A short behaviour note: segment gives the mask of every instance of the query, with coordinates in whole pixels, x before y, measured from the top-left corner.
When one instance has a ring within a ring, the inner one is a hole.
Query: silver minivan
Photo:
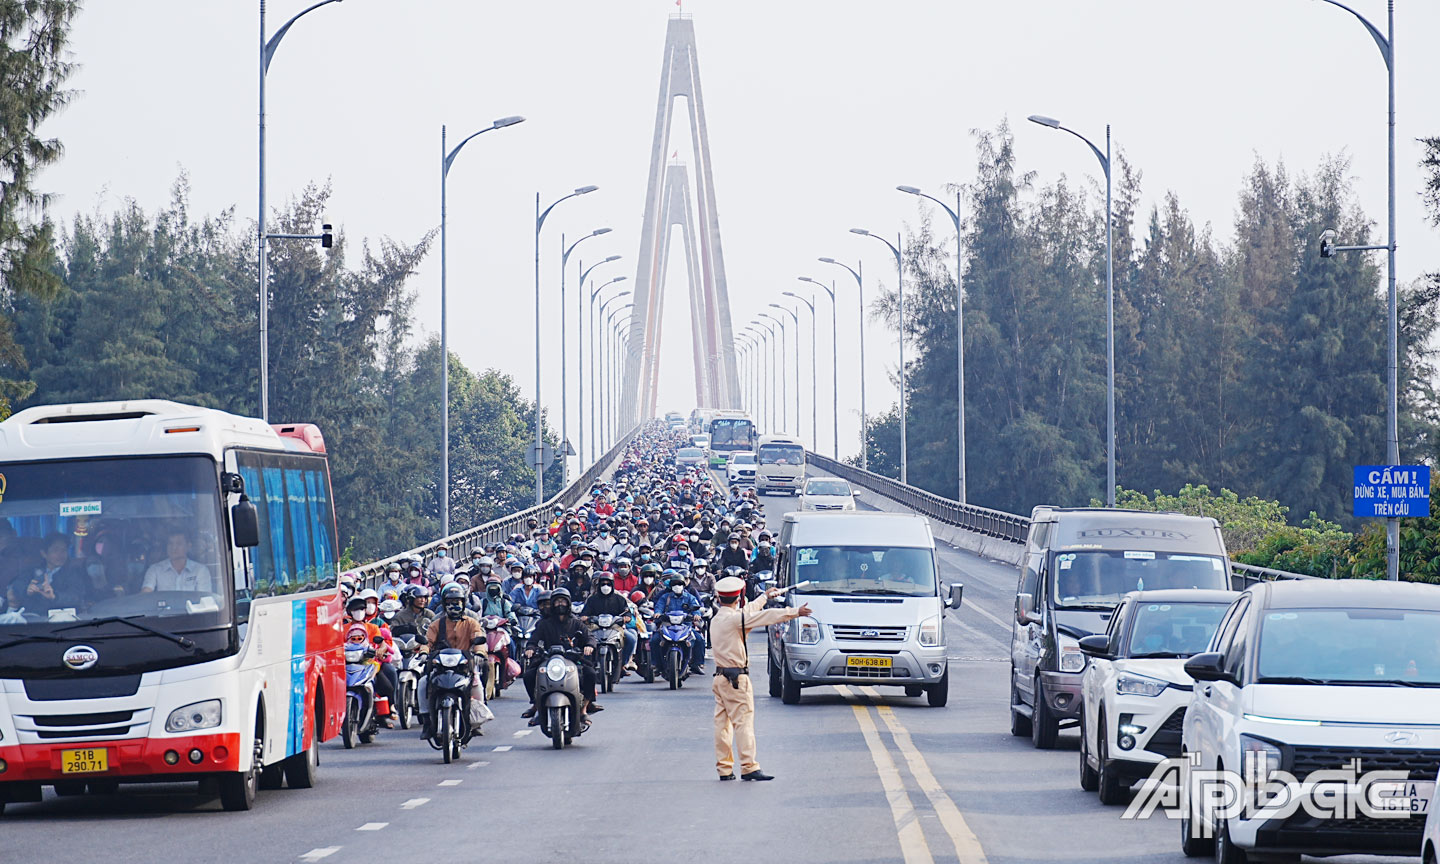
[[[800,702],[802,687],[829,684],[902,686],[907,696],[926,696],[931,706],[944,706],[948,698],[948,662],[942,614],[959,604],[963,585],[942,589],[930,527],[923,516],[868,511],[831,513],[787,512],[779,536],[774,584],[791,589],[779,603],[792,606],[808,604],[813,614],[769,627],[768,692],[788,705]]]

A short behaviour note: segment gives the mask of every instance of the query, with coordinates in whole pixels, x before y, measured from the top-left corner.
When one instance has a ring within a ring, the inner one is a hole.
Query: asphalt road
[[[767,697],[758,675],[757,725],[762,766],[778,778],[771,783],[717,782],[712,758],[710,678],[694,679],[678,693],[629,678],[602,701],[607,709],[574,747],[557,753],[519,718],[524,693],[519,685],[491,705],[498,717],[450,767],[413,732],[385,732],[376,744],[345,752],[336,740],[323,747],[320,783],[316,789],[265,791],[249,814],[220,813],[218,801],[197,799],[187,788],[127,787],[117,796],[61,798],[9,806],[0,821],[0,863],[43,862],[354,861],[360,855],[421,860],[551,861],[575,856],[590,862],[678,861],[737,862],[782,854],[793,860],[836,862],[1181,862],[1178,824],[1161,815],[1133,822],[1078,788],[1076,736],[1066,733],[1056,751],[1037,751],[1007,732],[1008,617],[1015,577],[1013,568],[945,547],[940,552],[943,579],[966,583],[964,606],[946,619],[952,678],[949,707],[937,710],[888,688],[806,689],[801,705],[787,706]],[[793,499],[767,498],[772,526]],[[752,667],[764,670],[764,640],[752,641]]]

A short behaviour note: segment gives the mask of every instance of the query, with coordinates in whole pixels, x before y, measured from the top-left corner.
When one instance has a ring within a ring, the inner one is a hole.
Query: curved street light
[[[899,247],[900,239],[898,233],[896,243],[892,244],[885,238],[861,228],[851,228],[851,233],[876,239],[885,244],[893,253],[897,267],[898,337],[900,362],[898,372],[899,394],[900,448],[900,483],[908,483],[907,408],[905,380],[906,372],[904,355],[905,339],[905,330],[903,280],[903,258]]]
[[[812,406],[812,450],[818,452],[818,433],[817,429],[818,407],[818,387],[816,357],[816,308],[812,299],[790,291],[783,291],[781,295],[791,297],[806,305],[811,313],[811,324],[810,339],[812,351],[812,368],[811,372],[812,388],[811,402]],[[798,344],[797,346],[797,379],[798,375]],[[797,315],[797,330],[799,329]]]
[[[860,457],[862,470],[868,470],[868,434],[867,430],[868,420],[866,409],[865,360],[865,335],[863,273],[863,261],[857,263],[859,270],[830,257],[818,257],[820,262],[842,267],[854,277],[858,291],[859,358],[860,412],[861,427],[860,436]]]
[[[797,280],[807,283],[825,291],[831,301],[832,337],[832,390],[833,458],[839,461],[838,444],[838,326],[837,321],[836,294],[833,286],[827,286],[819,281],[807,276],[800,276]]]

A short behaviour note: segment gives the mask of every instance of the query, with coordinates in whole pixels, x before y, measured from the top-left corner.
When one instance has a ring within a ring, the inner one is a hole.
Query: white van
[[[785,514],[779,537],[775,575],[778,588],[795,588],[781,602],[791,605],[809,604],[813,614],[769,627],[768,692],[788,704],[799,703],[801,687],[840,683],[901,686],[907,696],[926,696],[931,706],[944,706],[948,698],[948,666],[942,613],[958,605],[963,586],[956,584],[944,589],[939,578],[933,538],[927,520],[919,515],[880,512],[840,513],[793,512]]]
[[[780,492],[798,495],[804,484],[806,459],[804,447],[798,438],[781,435],[770,435],[760,437],[755,450],[758,463],[755,482],[757,494],[772,494]]]

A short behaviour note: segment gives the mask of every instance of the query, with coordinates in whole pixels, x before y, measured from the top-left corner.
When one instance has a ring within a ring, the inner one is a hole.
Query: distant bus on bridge
[[[115,791],[121,783],[217,781],[224,810],[249,810],[259,786],[310,787],[315,781],[320,742],[338,733],[346,705],[336,526],[324,439],[316,426],[280,425],[167,401],[135,401],[31,407],[0,423],[0,692],[0,803],[41,800],[42,784],[62,794]]]
[[[723,467],[727,464],[730,454],[737,452],[748,452],[754,448],[757,438],[754,422],[742,411],[730,410],[715,410],[706,430],[710,435],[710,463],[712,467]]]

